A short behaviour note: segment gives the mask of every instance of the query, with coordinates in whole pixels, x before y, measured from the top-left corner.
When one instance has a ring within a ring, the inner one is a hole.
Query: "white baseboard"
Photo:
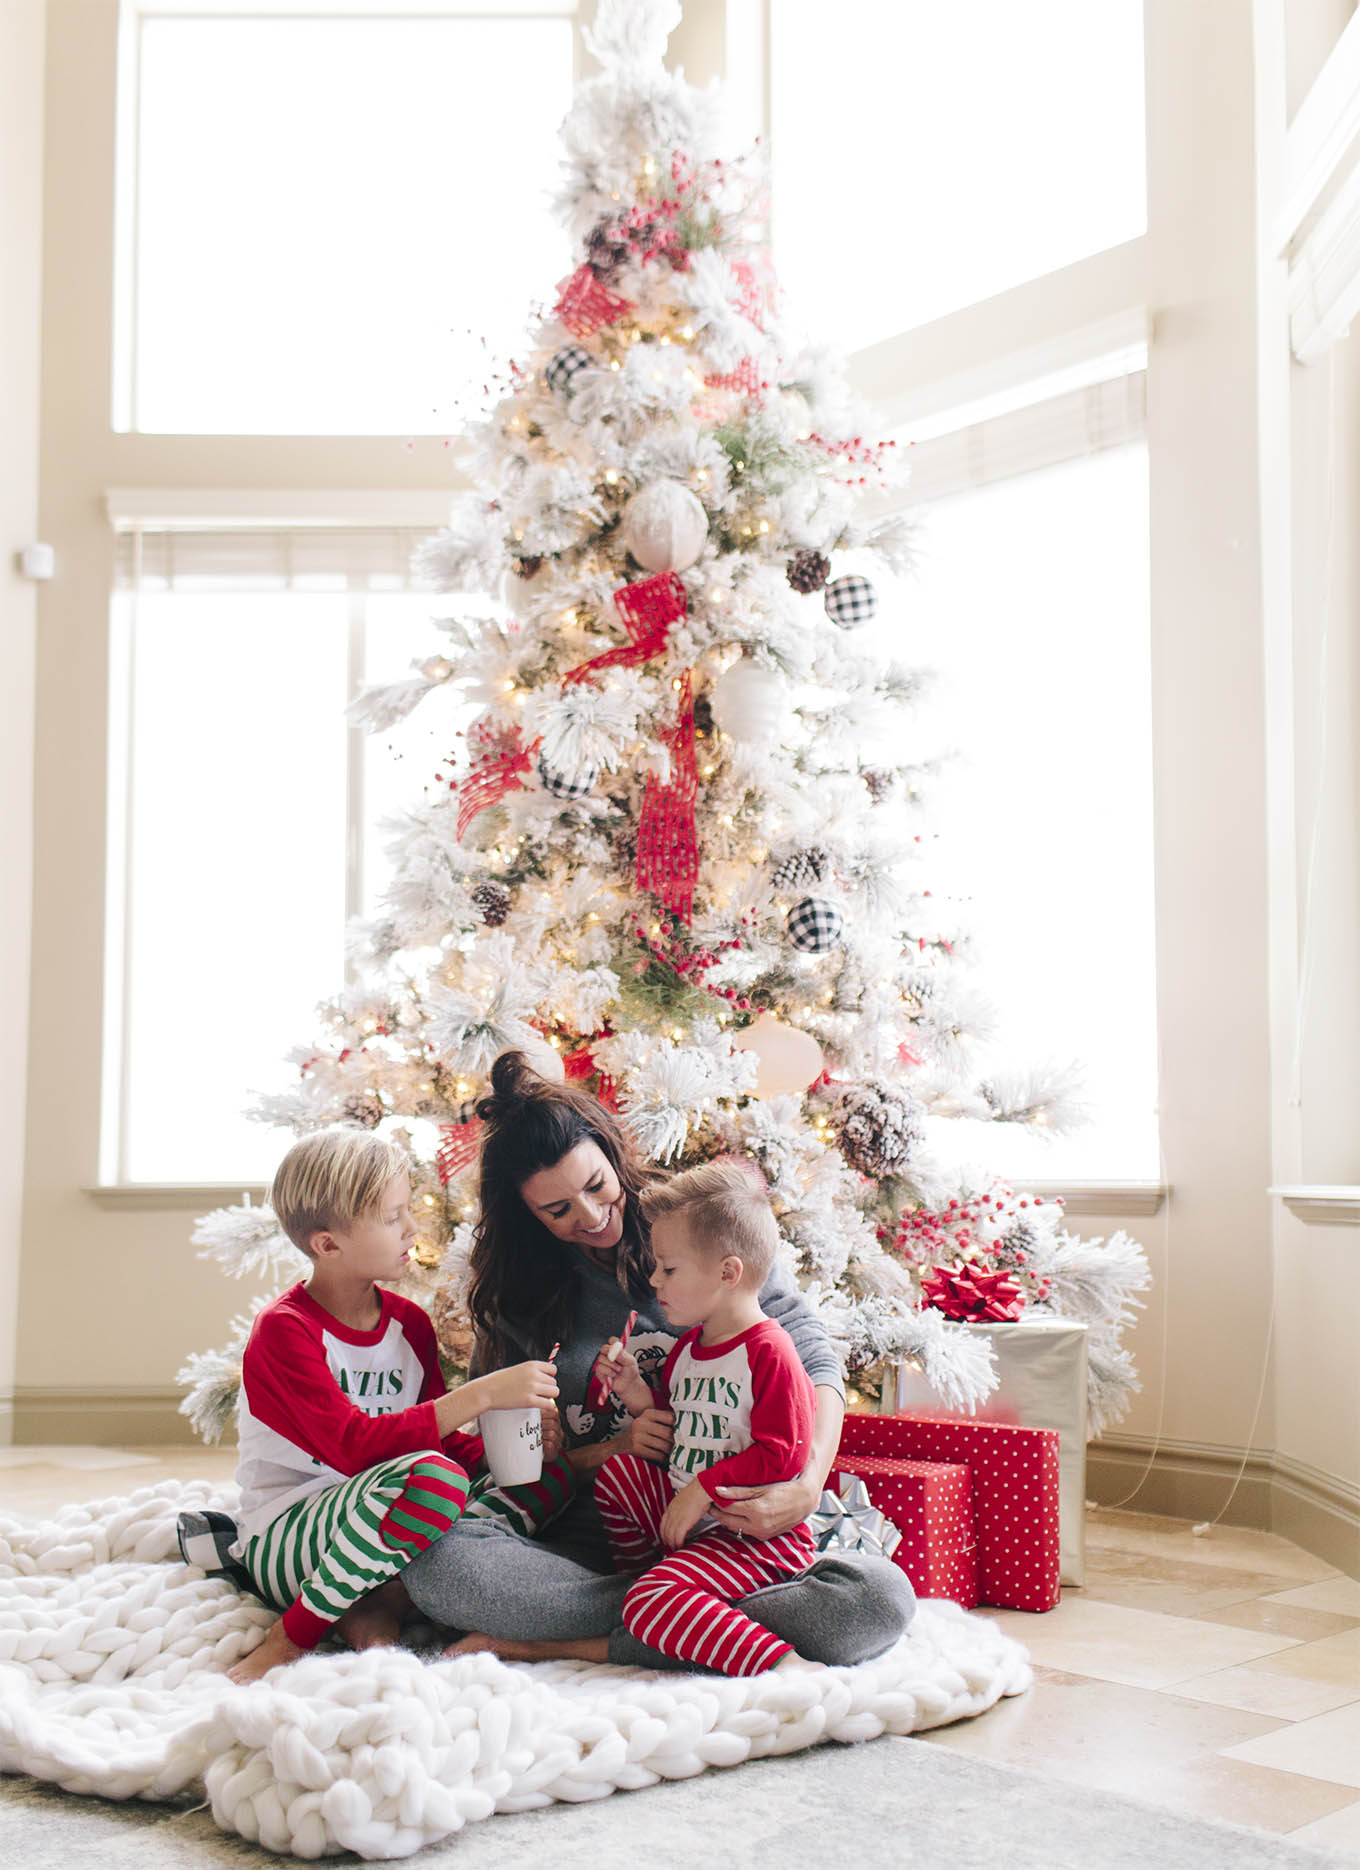
[[[1088,1498],[1101,1505],[1120,1505],[1127,1510],[1204,1521],[1222,1516],[1226,1523],[1274,1531],[1351,1575],[1360,1577],[1360,1487],[1280,1452],[1165,1439],[1155,1445],[1146,1438],[1109,1434],[1088,1448]]]
[[[175,1387],[56,1387],[18,1386],[11,1397],[11,1442],[22,1445],[85,1444],[114,1446],[148,1444],[194,1445],[198,1439],[186,1418],[177,1413],[183,1392]]]

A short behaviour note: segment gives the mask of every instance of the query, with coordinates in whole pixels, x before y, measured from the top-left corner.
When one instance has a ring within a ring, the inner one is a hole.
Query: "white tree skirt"
[[[316,1654],[243,1689],[226,1682],[222,1671],[259,1641],[274,1613],[179,1561],[173,1526],[181,1509],[234,1506],[231,1490],[169,1481],[123,1498],[67,1509],[42,1524],[0,1514],[0,1769],[56,1783],[72,1792],[120,1799],[207,1796],[218,1825],[276,1851],[308,1858],[349,1850],[369,1859],[399,1858],[492,1814],[596,1798],[831,1740],[851,1742],[926,1729],[975,1714],[1031,1684],[1026,1651],[989,1622],[942,1601],[922,1603],[907,1636],[882,1657],[853,1668],[731,1679],[572,1663],[506,1665],[487,1654],[429,1662],[403,1650]]]

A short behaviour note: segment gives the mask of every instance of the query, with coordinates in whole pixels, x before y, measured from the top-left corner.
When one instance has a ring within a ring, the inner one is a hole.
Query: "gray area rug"
[[[417,1853],[411,1862],[465,1870],[592,1870],[641,1862],[650,1870],[770,1870],[825,1870],[831,1865],[898,1870],[1341,1870],[1355,1859],[1296,1845],[1275,1834],[1186,1817],[1141,1802],[1065,1783],[908,1739],[885,1739],[758,1762],[584,1805],[559,1805],[478,1825]],[[31,1870],[69,1870],[72,1864],[107,1870],[178,1870],[280,1862],[256,1846],[219,1832],[207,1812],[77,1798],[29,1780],[0,1779],[0,1864]]]

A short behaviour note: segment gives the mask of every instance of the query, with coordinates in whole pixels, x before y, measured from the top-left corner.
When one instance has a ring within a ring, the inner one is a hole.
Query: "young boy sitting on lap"
[[[765,1541],[729,1531],[708,1516],[710,1503],[719,1486],[757,1486],[794,1478],[807,1466],[815,1405],[814,1390],[783,1327],[763,1314],[758,1300],[779,1243],[777,1225],[761,1180],[752,1166],[719,1162],[687,1171],[649,1189],[643,1197],[655,1263],[651,1281],[669,1324],[684,1331],[666,1362],[662,1388],[653,1395],[631,1354],[612,1341],[596,1367],[634,1417],[652,1406],[671,1409],[676,1422],[668,1470],[628,1453],[609,1459],[596,1476],[595,1495],[619,1570],[641,1573],[623,1601],[623,1622],[633,1635],[668,1655],[739,1677],[789,1663],[813,1668],[784,1641],[733,1607],[735,1599],[804,1571],[817,1555],[807,1523]]]
[[[310,1650],[334,1628],[354,1648],[394,1642],[411,1603],[398,1574],[465,1513],[499,1514],[524,1531],[534,1531],[565,1504],[574,1488],[571,1470],[561,1459],[546,1460],[541,1483],[496,1490],[485,1474],[481,1440],[458,1430],[487,1408],[545,1408],[545,1454],[558,1455],[561,1435],[551,1406],[558,1389],[551,1363],[528,1361],[445,1391],[431,1322],[420,1306],[377,1283],[399,1278],[415,1237],[407,1156],[396,1146],[364,1130],[337,1128],[311,1134],[287,1152],[269,1197],[281,1228],[311,1262],[311,1277],[272,1300],[257,1316],[244,1354],[239,1415],[240,1559],[261,1594],[284,1610],[261,1644],[228,1672],[235,1682],[246,1683]]]

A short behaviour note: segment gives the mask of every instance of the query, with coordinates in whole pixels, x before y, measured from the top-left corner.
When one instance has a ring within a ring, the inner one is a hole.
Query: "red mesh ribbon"
[[[706,388],[739,391],[747,395],[756,395],[764,386],[755,359],[748,356],[742,359],[735,369],[729,373],[705,375],[704,381]]]
[[[1024,1309],[1025,1299],[1018,1284],[1004,1271],[989,1272],[975,1261],[959,1261],[953,1266],[934,1266],[921,1277],[922,1300],[954,1321],[1009,1321],[1018,1319]]]
[[[583,264],[567,279],[560,282],[555,314],[574,336],[582,337],[590,335],[602,326],[614,323],[633,307],[633,302],[611,291],[600,283],[589,264]]]
[[[686,671],[681,681],[679,714],[676,726],[661,736],[671,755],[671,780],[664,784],[654,777],[648,779],[638,828],[637,883],[640,890],[650,890],[666,906],[686,922],[690,920],[698,868],[695,808],[697,777],[691,671]]]
[[[576,683],[599,670],[614,666],[635,666],[663,653],[667,647],[670,625],[687,613],[687,593],[682,580],[676,572],[666,572],[618,589],[612,596],[629,636],[629,642],[607,651],[568,673],[563,681]]]
[[[513,790],[522,789],[522,776],[530,770],[533,749],[522,746],[518,729],[476,726],[468,731],[473,768],[458,785],[457,839],[461,842],[473,820],[480,812]]]
[[[436,1154],[436,1166],[441,1184],[446,1185],[473,1161],[479,1148],[482,1123],[480,1119],[474,1118],[467,1122],[440,1126],[440,1140]]]

